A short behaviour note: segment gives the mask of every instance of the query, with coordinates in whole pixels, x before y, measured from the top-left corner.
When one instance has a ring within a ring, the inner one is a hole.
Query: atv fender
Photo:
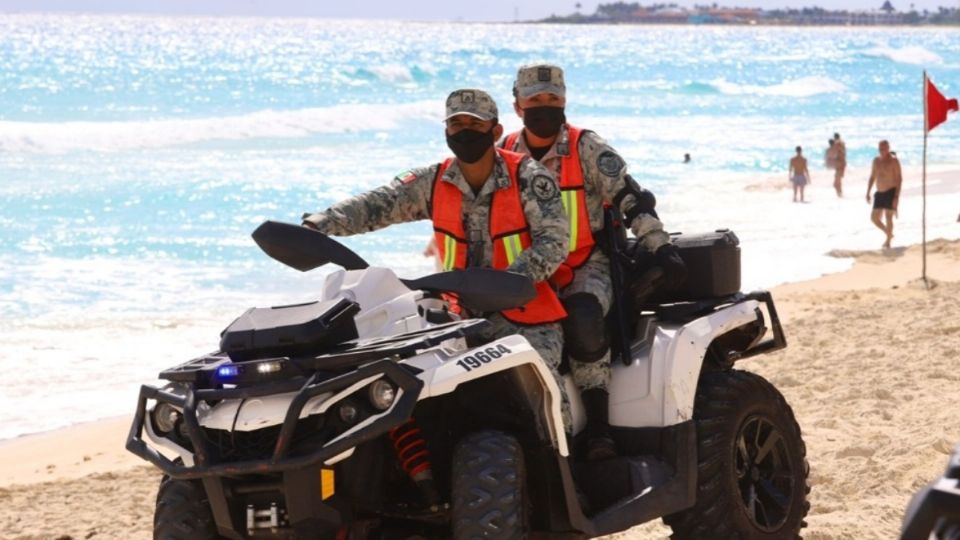
[[[679,328],[666,350],[654,348],[654,356],[658,353],[663,355],[662,362],[665,367],[663,413],[664,425],[672,425],[693,419],[694,401],[701,368],[709,346],[714,339],[741,326],[756,320],[759,307],[759,302],[751,300],[730,306],[695,320]]]
[[[611,398],[610,421],[612,425],[631,428],[671,426],[693,419],[694,401],[699,377],[708,348],[715,339],[743,325],[757,320],[759,303],[753,299],[733,304],[684,324],[658,324],[650,339],[650,346],[635,353],[630,366],[614,363],[609,391]]]
[[[503,338],[472,349],[466,352],[449,355],[442,351],[437,360],[439,364],[427,369],[418,376],[425,382],[421,395],[421,399],[452,393],[461,384],[509,370],[522,368],[531,369],[537,374],[545,395],[545,409],[542,413],[548,427],[552,441],[561,456],[568,456],[569,452],[563,426],[560,404],[560,390],[554,378],[542,359],[525,338],[516,335]]]

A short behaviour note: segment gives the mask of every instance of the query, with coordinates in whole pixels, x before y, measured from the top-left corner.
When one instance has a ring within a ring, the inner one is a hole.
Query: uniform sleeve
[[[527,276],[537,282],[548,279],[565,259],[567,255],[569,242],[569,224],[564,211],[558,183],[549,170],[534,160],[526,158],[520,168],[519,178],[521,201],[530,231],[531,246],[523,252],[508,269]]]
[[[434,165],[401,173],[389,184],[338,203],[326,210],[304,216],[303,221],[313,223],[319,231],[336,236],[347,236],[372,231],[394,224],[430,218],[430,207],[431,192],[438,165]]]
[[[622,158],[603,138],[592,132],[587,131],[581,136],[578,147],[584,176],[585,188],[601,194],[602,200],[613,202],[623,189],[627,189],[629,193],[620,200],[620,211],[627,215],[639,202],[634,193],[640,189],[628,176],[626,164]],[[669,236],[663,229],[663,225],[655,215],[641,210],[630,224],[632,232],[649,251],[654,252],[660,247],[670,242]]]

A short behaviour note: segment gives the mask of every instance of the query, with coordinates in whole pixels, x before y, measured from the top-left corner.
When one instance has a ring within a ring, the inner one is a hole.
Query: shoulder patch
[[[395,179],[399,181],[404,184],[408,184],[417,178],[417,176],[412,170],[407,170],[396,175]]]
[[[597,166],[601,173],[607,176],[614,177],[618,176],[622,171],[625,165],[621,157],[614,152],[607,150],[600,154],[597,159]]]
[[[556,182],[548,176],[544,175],[538,175],[533,178],[532,185],[533,192],[538,199],[542,201],[547,201],[553,198],[557,197],[558,189]]]

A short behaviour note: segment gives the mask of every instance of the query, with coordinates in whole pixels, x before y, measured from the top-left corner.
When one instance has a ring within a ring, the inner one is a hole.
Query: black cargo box
[[[343,298],[325,301],[267,308],[251,308],[229,325],[221,334],[221,350],[227,353],[232,360],[238,361],[260,358],[322,353],[324,349],[358,337],[354,316],[360,309],[357,303]]]
[[[671,235],[672,243],[677,246],[680,255],[687,267],[688,275],[684,283],[676,290],[667,294],[670,300],[694,300],[721,297],[740,292],[741,282],[741,273],[739,239],[730,229],[721,229],[710,233]]]

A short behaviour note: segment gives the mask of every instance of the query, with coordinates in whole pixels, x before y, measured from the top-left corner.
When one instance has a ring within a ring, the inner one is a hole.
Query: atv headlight
[[[373,382],[368,388],[368,394],[371,405],[378,410],[385,411],[391,407],[396,397],[396,390],[391,383],[382,379],[380,379]]]
[[[341,403],[338,409],[340,420],[349,425],[356,423],[359,419],[359,409],[353,404],[348,401]]]
[[[281,371],[283,366],[280,360],[273,360],[272,361],[258,362],[256,368],[258,374],[268,374],[277,372]]]
[[[160,403],[153,409],[153,423],[157,430],[164,434],[168,433],[173,431],[181,417],[181,413],[171,405],[166,403]]]

